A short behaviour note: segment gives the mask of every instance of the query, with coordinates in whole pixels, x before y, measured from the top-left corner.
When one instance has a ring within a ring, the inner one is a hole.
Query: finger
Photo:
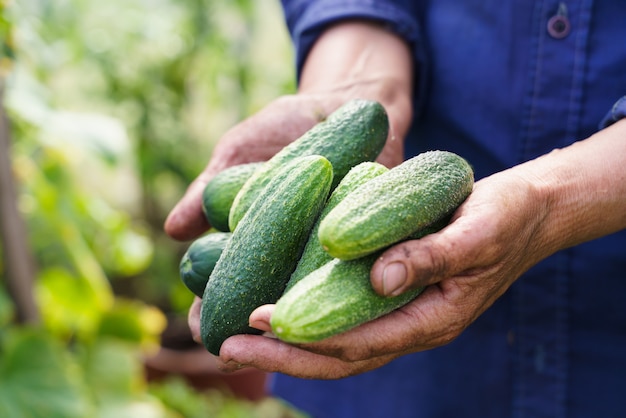
[[[208,229],[210,226],[202,210],[202,194],[210,176],[205,172],[191,183],[183,197],[172,210],[169,214],[165,222],[164,227],[165,232],[174,239],[182,241],[189,240],[195,238]]]
[[[435,347],[440,341],[433,342],[429,341],[431,330],[427,331],[425,327],[436,324],[437,319],[445,316],[440,312],[436,313],[438,318],[429,318],[433,311],[432,306],[437,307],[437,303],[432,302],[433,296],[420,299],[421,309],[404,307],[377,319],[370,321],[350,330],[314,343],[300,344],[291,344],[301,349],[324,356],[333,357],[347,363],[356,363],[377,357],[383,357],[393,353],[397,355],[405,353]],[[271,333],[270,319],[276,305],[263,305],[250,314],[250,326]],[[416,339],[424,341],[422,345],[415,345]]]
[[[362,372],[383,365],[395,358],[408,353],[424,350],[447,344],[459,335],[468,325],[473,317],[470,313],[473,309],[463,309],[461,313],[456,307],[459,301],[466,298],[462,288],[431,286],[414,301],[396,311],[343,333],[312,344],[287,344],[275,339],[256,336],[237,336],[227,339],[222,346],[220,353],[221,368],[226,371],[232,371],[249,366],[272,372],[276,371],[307,378],[339,378]],[[253,312],[250,317],[251,324],[260,329],[269,330],[269,321],[274,305],[264,305]]]
[[[190,308],[188,312],[188,324],[194,341],[202,345],[201,330],[200,332],[201,313],[200,315],[202,299],[198,297],[195,297]]]
[[[274,310],[275,305],[263,305],[257,308],[250,314],[249,321],[249,325],[253,328],[261,330],[261,331],[270,332],[272,331],[271,327],[270,322],[271,315]]]
[[[441,231],[416,240],[405,241],[394,246],[383,253],[373,265],[371,273],[371,283],[375,291],[382,295],[391,296],[396,296],[407,290],[436,283],[446,278],[455,276],[478,264],[482,256],[481,249],[485,247],[480,244],[482,237],[475,227],[471,230],[466,226],[463,218],[459,218]]]
[[[307,351],[331,357],[335,357],[345,362],[356,362],[380,356],[390,352],[403,351],[405,347],[388,342],[396,332],[402,332],[410,327],[404,322],[411,319],[401,313],[397,319],[393,315],[387,318],[387,323],[376,321],[369,322],[351,331],[334,336],[315,343],[307,344],[291,344]],[[272,303],[255,309],[250,316],[250,326],[271,333],[270,319],[275,307]]]
[[[302,378],[333,379],[346,377],[379,367],[391,361],[391,357],[369,359],[364,361],[348,363],[339,359],[318,354],[284,343],[276,339],[252,335],[237,335],[227,339],[221,347],[218,367],[225,372],[235,371],[244,367],[253,367],[268,372],[279,372]]]

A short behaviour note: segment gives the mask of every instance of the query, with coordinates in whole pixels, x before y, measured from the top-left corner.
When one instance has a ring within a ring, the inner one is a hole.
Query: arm
[[[235,336],[225,341],[220,354],[223,370],[230,370],[246,365],[308,378],[337,378],[356,374],[376,368],[402,355],[441,346],[453,340],[497,299],[524,272],[542,259],[559,250],[626,228],[626,120],[622,120],[583,141],[478,181],[472,194],[456,212],[451,223],[441,231],[419,240],[399,244],[386,251],[373,267],[371,277],[374,288],[381,293],[400,292],[410,287],[428,285],[427,289],[414,301],[395,312],[340,335],[315,344],[296,346],[288,345],[274,339],[257,336]],[[251,325],[267,331],[272,306],[266,305],[251,313]]]
[[[388,31],[380,24],[367,21],[354,21],[335,25],[326,30],[312,49],[303,68],[298,94],[277,99],[261,111],[231,129],[220,139],[206,168],[189,187],[186,193],[169,215],[165,223],[165,231],[172,237],[182,240],[191,239],[205,231],[209,227],[201,211],[201,195],[205,185],[216,173],[230,166],[247,162],[267,160],[284,146],[297,138],[338,107],[352,98],[363,98],[377,100],[385,106],[390,118],[391,131],[387,146],[381,155],[380,161],[388,165],[395,165],[402,161],[402,141],[412,119],[411,104],[413,78],[412,57],[408,46],[402,39]]]
[[[480,196],[500,192],[501,196],[493,200],[494,204],[474,208],[474,202],[485,204],[472,197],[457,214],[454,231],[463,235],[463,223],[468,222],[466,229],[481,227],[475,222],[482,218],[486,224],[489,217],[477,217],[475,212],[496,212],[491,215],[496,220],[509,212],[516,215],[502,221],[516,226],[518,233],[507,236],[501,233],[507,227],[497,225],[491,238],[501,249],[512,249],[503,240],[517,240],[517,250],[523,252],[519,260],[519,270],[523,272],[544,258],[560,250],[616,232],[626,227],[626,118],[589,138],[489,177],[477,183],[473,194]],[[385,254],[373,268],[372,283],[380,293],[400,292],[409,287],[435,283],[451,275],[458,275],[467,269],[465,258],[486,258],[485,265],[506,261],[505,254],[495,254],[489,258],[484,252],[487,241],[474,243],[475,254],[455,254],[460,251],[467,252],[469,248],[450,246],[450,241],[442,234],[425,241],[428,245],[416,242],[400,245]],[[407,281],[401,284],[401,277],[394,277],[395,285],[385,285],[385,269],[394,261],[400,262],[406,270]],[[432,262],[439,266],[438,272],[426,267],[423,259],[425,255],[434,256]],[[444,251],[449,252],[443,259]],[[488,231],[489,225],[483,225]]]

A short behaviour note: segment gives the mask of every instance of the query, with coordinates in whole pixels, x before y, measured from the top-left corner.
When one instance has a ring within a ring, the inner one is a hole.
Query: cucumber
[[[407,238],[417,231],[449,215],[465,200],[472,190],[474,181],[473,170],[466,160],[456,154],[445,151],[429,151],[412,158],[393,168],[356,189],[327,214],[320,224],[318,234],[321,245],[332,257],[347,260],[359,258]]]
[[[207,220],[212,227],[223,232],[229,232],[228,218],[231,207],[236,195],[247,180],[262,166],[263,162],[254,162],[233,166],[225,169],[214,176],[206,185],[203,191],[202,200],[202,210]]]
[[[256,334],[261,332],[248,326],[249,314],[260,305],[274,303],[281,295],[300,257],[314,223],[329,195],[333,172],[331,164],[326,158],[315,155],[292,160],[279,170],[242,219],[226,245],[209,279],[202,298],[200,330],[203,342],[208,351],[217,356],[224,340],[232,335],[248,333]]]
[[[370,282],[370,270],[378,255],[377,253],[355,260],[346,261],[337,259],[332,260],[303,278],[279,299],[270,320],[272,331],[279,339],[291,343],[306,343],[315,342],[340,333],[381,316],[404,305],[416,297],[423,289],[415,289],[393,297],[380,296],[372,288]]]
[[[293,142],[285,147],[265,163],[263,167],[252,176],[243,186],[233,202],[229,217],[229,228],[233,231],[245,213],[262,190],[284,164],[295,157],[309,155],[320,155],[325,157],[332,163],[334,175],[331,191],[352,167],[363,161],[374,161],[382,150],[387,138],[389,127],[386,111],[379,102],[357,99],[348,102],[334,112],[324,121],[319,123]]]
[[[270,320],[272,331],[279,339],[291,343],[306,343],[315,342],[349,330],[357,326],[382,316],[405,305],[421,293],[423,288],[412,289],[398,296],[388,297],[380,296],[372,289],[370,281],[370,272],[373,264],[383,251],[379,251],[373,254],[349,261],[333,259],[304,277],[287,290],[277,302]],[[449,223],[447,217],[412,234],[411,239],[418,239],[442,229]]]
[[[376,162],[363,162],[352,168],[344,177],[331,194],[315,224],[312,230],[301,257],[286,287],[286,291],[290,289],[294,284],[308,274],[330,261],[332,258],[322,247],[317,236],[317,232],[319,228],[320,221],[347,195],[357,187],[369,180],[387,171],[388,168]]]
[[[189,290],[199,297],[202,297],[207,282],[223,250],[231,235],[229,232],[212,232],[193,241],[183,256],[181,260],[179,268],[181,280]]]

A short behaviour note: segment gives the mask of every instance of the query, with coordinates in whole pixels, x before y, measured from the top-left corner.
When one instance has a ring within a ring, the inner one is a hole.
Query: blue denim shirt
[[[447,149],[465,157],[473,164],[478,179],[587,137],[626,115],[626,3],[621,0],[513,0],[509,1],[475,0],[389,1],[283,0],[286,19],[296,47],[296,64],[300,68],[308,50],[326,24],[348,18],[369,18],[384,22],[412,45],[417,66],[416,117],[406,144],[407,157],[429,149]],[[437,349],[405,356],[379,369],[350,378],[333,381],[302,380],[282,375],[273,377],[272,391],[315,417],[429,417],[516,417],[626,417],[626,230],[555,254],[528,271],[489,309],[455,341]]]

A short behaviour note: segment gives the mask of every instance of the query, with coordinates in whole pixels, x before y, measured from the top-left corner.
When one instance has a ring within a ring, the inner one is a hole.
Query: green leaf
[[[99,296],[86,280],[81,277],[72,275],[69,271],[59,267],[52,267],[41,271],[39,279],[36,285],[37,299],[41,308],[43,318],[48,328],[58,335],[69,336],[78,334],[81,338],[92,334],[100,319],[102,311],[98,309],[99,303]]]
[[[80,373],[61,346],[48,336],[33,330],[23,329],[11,333],[7,338],[0,360],[0,416],[15,418],[83,418],[88,416],[91,409],[82,389]]]
[[[165,328],[167,321],[164,314],[157,308],[145,304],[138,300],[131,300],[118,297],[115,302],[112,308],[104,313],[98,328],[98,338],[114,337],[129,342],[135,343],[146,349],[153,348],[158,344],[160,335]]]
[[[144,377],[142,364],[139,360],[140,353],[137,346],[110,338],[99,338],[98,343],[87,347],[84,353],[83,362],[86,383],[92,393],[98,411],[97,418],[163,418],[167,416],[162,403],[155,398],[147,394],[147,384]]]
[[[86,347],[84,358],[84,367],[86,383],[99,401],[115,398],[130,399],[142,391],[144,382],[141,372],[141,364],[138,360],[139,354],[136,347],[110,338],[101,338],[97,343]]]

